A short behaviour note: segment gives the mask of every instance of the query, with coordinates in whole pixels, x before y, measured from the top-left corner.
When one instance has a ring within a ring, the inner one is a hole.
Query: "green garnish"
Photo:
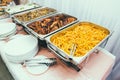
[[[7,10],[10,11],[10,8]]]
[[[27,4],[30,6],[32,6],[32,4]]]
[[[21,8],[19,9],[21,10],[25,8],[23,7]]]

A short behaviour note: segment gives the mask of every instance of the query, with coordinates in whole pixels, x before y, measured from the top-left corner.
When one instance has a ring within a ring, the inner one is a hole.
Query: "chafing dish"
[[[0,19],[2,19],[10,17],[10,16],[6,11],[5,13],[4,8],[0,8]]]
[[[35,20],[35,19],[42,18],[43,18],[49,15],[53,14],[57,12],[55,9],[47,7],[41,7],[33,9],[32,9],[28,11],[18,13],[13,15],[14,22],[15,20],[16,22],[21,24],[26,23],[28,23]]]
[[[44,40],[44,38],[60,30],[61,29],[62,29],[68,26],[77,22],[78,22],[77,18],[67,14],[63,13],[57,13],[52,15],[51,15],[45,18],[36,20],[28,23],[26,24],[25,25],[25,26],[29,32],[30,32],[37,37],[42,40]]]
[[[61,58],[65,61],[70,62],[76,65],[80,64],[82,61],[86,59],[89,55],[95,51],[98,46],[102,44],[111,36],[112,32],[110,30],[103,27],[99,25],[89,22],[79,22],[75,24],[60,31],[45,38],[45,39],[47,42],[47,44],[48,48],[52,50],[57,56]],[[72,58],[70,54],[71,48],[73,44],[76,44],[77,48],[76,46],[76,52],[75,50],[74,54]]]
[[[40,5],[33,3],[27,3],[29,4],[21,5],[23,4],[14,6],[7,7],[6,6],[5,11],[11,15],[15,14],[29,10],[34,9],[38,7],[42,7]]]

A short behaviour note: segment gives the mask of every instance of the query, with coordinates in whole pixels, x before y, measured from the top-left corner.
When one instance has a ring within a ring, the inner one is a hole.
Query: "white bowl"
[[[19,37],[13,38],[13,39],[6,43],[5,50],[6,55],[9,61],[17,63],[21,63],[25,60],[31,58],[36,55],[36,54],[38,51],[38,42],[37,38],[34,37],[30,35],[22,35]]]

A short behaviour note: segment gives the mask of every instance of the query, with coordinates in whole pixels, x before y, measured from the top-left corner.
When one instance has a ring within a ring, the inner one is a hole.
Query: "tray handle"
[[[107,44],[109,39],[112,35],[114,32],[115,31],[111,31],[110,35],[108,36],[104,42],[102,42],[102,44],[97,47],[105,48],[106,44]],[[97,53],[99,53],[100,50],[98,49],[96,49],[92,52]]]
[[[61,61],[66,64],[66,65],[71,67],[77,71],[78,73],[80,70],[80,68],[76,65],[73,63],[68,60],[70,59],[68,59],[62,55],[56,50],[53,48],[49,42],[47,42],[47,45],[49,49],[56,53],[57,56],[61,58]]]
[[[57,51],[57,49],[56,51],[48,41],[47,44],[48,48],[57,54],[57,56],[64,60],[67,60],[68,62],[68,59]]]

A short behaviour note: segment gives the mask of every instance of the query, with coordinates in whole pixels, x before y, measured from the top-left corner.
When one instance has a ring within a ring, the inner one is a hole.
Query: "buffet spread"
[[[79,64],[80,64],[85,60],[93,53],[99,53],[98,47],[106,42],[111,35],[112,31],[104,27],[91,22],[81,22],[75,17],[71,15],[64,13],[52,8],[38,5],[36,4],[28,4],[24,5],[20,5],[12,7],[2,8],[0,8],[0,20],[2,20],[6,18],[10,18],[12,19],[14,23],[0,23],[0,27],[4,27],[0,31],[0,40],[2,41],[6,41],[7,39],[7,43],[5,49],[5,53],[9,61],[15,63],[20,63],[24,65],[25,66],[37,66],[46,65],[50,66],[56,64],[56,59],[52,58],[46,58],[46,57],[42,59],[33,59],[33,57],[37,54],[38,50],[38,44],[39,40],[41,41],[45,41],[46,45],[50,50],[54,52],[54,53],[62,62],[78,71],[80,71],[80,69]],[[31,34],[29,35],[17,35],[16,33],[17,31],[15,23],[16,24],[22,25],[22,26],[27,33],[27,34]],[[21,43],[24,44],[25,48],[22,48],[21,46],[20,42]],[[17,43],[18,40],[20,43]]]

